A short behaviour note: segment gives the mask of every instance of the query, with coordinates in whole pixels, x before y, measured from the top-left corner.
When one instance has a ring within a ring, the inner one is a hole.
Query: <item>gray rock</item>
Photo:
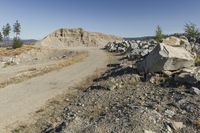
[[[155,133],[155,132],[148,130],[144,130],[144,133]]]
[[[176,131],[177,131],[185,127],[186,126],[182,123],[184,122],[177,122],[173,121],[172,124],[173,129]]]
[[[173,47],[162,43],[158,45],[157,45],[155,49],[150,53],[149,54],[143,61],[138,63],[137,66],[137,67],[139,71],[143,71],[147,73],[150,72],[160,72],[164,70],[165,71],[171,71],[178,70],[184,68],[188,68],[192,66],[194,66],[194,59],[190,53],[183,48],[179,47]]]
[[[165,115],[169,117],[170,118],[172,118],[175,114],[175,112],[167,109],[165,112]]]
[[[194,46],[194,51],[198,54],[200,54],[200,43],[195,43]]]
[[[180,36],[180,39],[183,39],[188,41],[188,38],[185,36]]]
[[[138,44],[134,42],[135,43],[131,43],[130,46],[132,49],[138,49],[139,48]]]
[[[200,95],[200,89],[196,88],[197,87],[193,87],[191,88],[194,93],[198,95]]]
[[[176,45],[176,46],[180,45],[181,40],[178,38],[173,36],[169,36],[171,37],[167,37],[166,39],[163,39],[163,43],[167,45],[172,45],[170,46]]]
[[[157,44],[157,41],[153,39],[152,39],[148,41],[150,42],[148,43],[153,44]]]
[[[143,50],[142,51],[140,54],[142,57],[146,56],[150,51],[147,49]]]
[[[175,75],[175,79],[174,77],[175,81],[177,81],[182,83],[186,83],[192,85],[198,85],[198,82],[200,82],[200,67],[192,67],[189,69],[183,69],[183,71],[179,74]]]

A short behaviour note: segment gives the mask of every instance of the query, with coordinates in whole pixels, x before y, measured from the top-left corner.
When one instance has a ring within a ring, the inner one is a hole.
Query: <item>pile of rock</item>
[[[104,33],[91,32],[85,31],[85,30],[81,28],[73,29],[61,28],[48,35],[43,39],[37,43],[37,45],[42,47],[49,48],[64,48],[69,47],[84,46],[88,47],[89,46],[97,46],[102,47],[106,44],[111,41],[118,40],[123,40],[121,39],[123,38],[112,35],[102,34]]]
[[[125,40],[121,41],[109,42],[105,47],[106,50],[110,52],[120,52],[127,53],[127,55],[128,59],[132,60],[139,59],[143,57],[149,53],[154,49],[157,44],[157,42],[155,40],[143,41],[138,40],[124,41]]]
[[[106,49],[110,52],[123,52],[127,53],[127,58],[133,60],[137,60],[136,67],[137,65],[137,70],[146,74],[151,73],[162,73],[168,77],[173,77],[176,82],[183,82],[189,84],[193,86],[197,86],[200,81],[200,67],[195,66],[195,58],[198,53],[199,52],[195,53],[195,48],[197,52],[198,46],[196,42],[196,44],[190,43],[188,39],[184,36],[179,37],[179,38],[172,36],[165,39],[164,38],[162,43],[157,43],[155,40],[141,41],[134,40],[130,41],[124,41],[118,42],[108,43],[105,48]]]

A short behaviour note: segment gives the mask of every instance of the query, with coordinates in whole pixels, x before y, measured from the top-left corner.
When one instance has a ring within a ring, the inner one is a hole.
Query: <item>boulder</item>
[[[199,85],[200,79],[200,67],[192,67],[188,69],[183,69],[179,74],[175,75],[175,81],[188,84],[191,85],[195,85],[193,86],[198,85]]]
[[[163,39],[163,43],[169,45],[180,45],[180,39],[176,37],[172,36],[170,37],[169,37],[165,39]]]
[[[200,95],[200,89],[199,89],[195,87],[190,88],[192,89],[193,93],[198,94],[196,95]]]
[[[198,54],[200,54],[200,43],[195,43],[194,46],[194,51]]]
[[[180,47],[174,47],[161,43],[156,46],[154,50],[147,55],[144,60],[136,64],[139,71],[144,71],[145,73],[152,72],[153,72],[172,71],[177,70],[184,68],[190,68],[188,67],[194,66],[194,59],[191,54],[191,53],[185,50],[184,48]]]
[[[184,37],[179,38],[172,36],[169,37],[165,39],[163,39],[163,43],[168,45],[175,46],[184,45],[188,46],[189,44],[188,39]]]

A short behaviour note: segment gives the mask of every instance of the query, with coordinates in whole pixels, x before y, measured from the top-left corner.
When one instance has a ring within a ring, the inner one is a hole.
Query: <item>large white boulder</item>
[[[182,68],[188,68],[192,66],[194,66],[194,59],[191,54],[191,53],[185,50],[184,48],[180,47],[174,47],[161,43],[156,46],[154,50],[147,55],[143,61],[138,63],[138,70],[143,71],[146,73],[150,72],[154,72],[169,71],[178,70]]]
[[[174,36],[169,36],[171,37],[167,37],[166,39],[163,39],[163,43],[169,45],[174,46],[185,45],[189,45],[189,43],[187,39],[188,38],[185,38],[181,37],[183,38],[178,38]]]

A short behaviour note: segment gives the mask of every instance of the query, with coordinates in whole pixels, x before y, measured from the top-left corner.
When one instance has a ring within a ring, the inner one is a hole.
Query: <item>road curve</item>
[[[80,62],[76,63],[72,65],[59,70],[48,73],[44,75],[33,78],[18,84],[10,85],[4,88],[0,89],[0,132],[5,133],[9,132],[9,127],[12,125],[16,125],[17,122],[28,120],[32,113],[33,113],[39,109],[44,106],[47,101],[64,92],[69,91],[70,94],[73,90],[68,89],[74,86],[86,77],[93,74],[97,68],[101,68],[106,66],[107,56],[105,52],[97,48],[72,48],[75,50],[87,50],[89,54],[87,58]]]

